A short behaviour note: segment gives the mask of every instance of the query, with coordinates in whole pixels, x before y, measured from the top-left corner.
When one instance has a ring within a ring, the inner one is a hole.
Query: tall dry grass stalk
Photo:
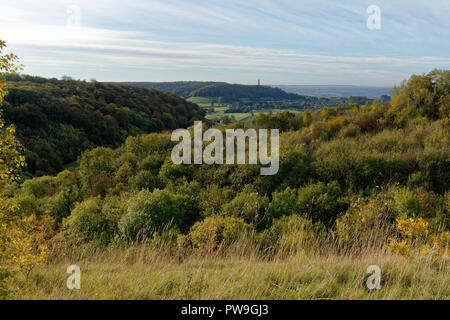
[[[86,243],[75,243],[61,250],[43,267],[35,270],[27,277],[17,278],[13,284],[14,293],[10,298],[19,299],[450,299],[449,258],[435,259],[418,255],[408,258],[391,253],[385,248],[386,228],[381,226],[379,229],[365,230],[364,241],[355,237],[354,241],[345,245],[338,241],[335,234],[329,233],[306,242],[298,237],[298,246],[287,245],[275,248],[263,247],[256,240],[258,235],[243,235],[229,247],[222,245],[212,252],[208,252],[181,247],[175,242],[164,239],[148,239],[135,244],[102,246]],[[66,285],[66,267],[74,264],[79,265],[82,273],[82,290],[67,290]],[[366,271],[369,265],[378,265],[382,271],[382,285],[380,290],[369,291],[365,284],[368,275]]]

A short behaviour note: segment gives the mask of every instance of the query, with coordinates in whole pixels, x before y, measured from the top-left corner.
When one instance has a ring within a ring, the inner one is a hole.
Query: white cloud
[[[311,74],[318,76],[327,75],[345,74],[354,76],[359,73],[370,74],[376,79],[388,79],[393,76],[397,79],[396,73],[392,69],[407,69],[413,66],[427,71],[438,66],[450,68],[450,58],[434,57],[400,58],[383,56],[363,57],[336,56],[283,49],[272,49],[255,47],[213,44],[164,42],[135,40],[121,38],[121,33],[103,31],[99,32],[104,38],[102,43],[95,42],[90,39],[83,41],[69,41],[54,39],[46,45],[32,44],[40,49],[36,55],[29,58],[30,62],[39,61],[48,65],[65,64],[64,57],[72,63],[105,66],[116,66],[147,69],[168,70],[195,68],[199,70],[206,69],[224,69],[242,71],[249,70],[287,73],[300,75]],[[31,49],[25,40],[18,48]]]
[[[249,74],[261,73],[274,78],[272,82],[293,81],[297,83],[312,81],[319,83],[378,84],[398,82],[414,73],[421,73],[436,68],[450,68],[449,40],[440,38],[449,32],[444,30],[448,23],[441,15],[450,12],[450,5],[442,4],[439,12],[437,2],[431,0],[424,5],[417,2],[405,2],[403,7],[388,1],[380,1],[384,19],[381,33],[372,33],[365,29],[365,5],[354,1],[336,4],[330,0],[310,1],[276,1],[264,0],[252,2],[239,0],[219,1],[189,1],[169,0],[139,1],[135,0],[111,2],[106,0],[96,1],[17,0],[1,7],[9,14],[0,23],[1,37],[21,58],[26,67],[25,72],[38,73],[44,68],[83,74],[83,68],[102,68],[104,80],[108,80],[108,72],[115,69],[130,70],[121,76],[128,78],[115,80],[135,80],[136,70],[161,71],[171,72],[187,70],[197,77],[202,72],[206,77],[214,71],[234,74],[235,82],[245,81]],[[67,28],[67,8],[70,4],[79,5],[81,10],[81,28]],[[420,33],[419,26],[433,18],[438,26],[427,26],[429,33]],[[407,38],[408,32],[414,32],[414,38]]]

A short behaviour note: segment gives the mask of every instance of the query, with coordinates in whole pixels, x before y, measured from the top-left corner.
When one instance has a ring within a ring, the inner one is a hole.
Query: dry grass
[[[437,263],[423,258],[411,259],[389,253],[382,250],[378,253],[367,253],[357,256],[344,256],[333,253],[326,255],[299,253],[292,253],[286,256],[267,258],[250,254],[239,253],[204,255],[191,255],[184,257],[169,255],[164,248],[157,249],[148,245],[138,245],[125,249],[94,249],[87,247],[81,247],[64,258],[57,258],[40,268],[33,271],[26,277],[17,277],[12,285],[15,291],[9,298],[16,299],[450,299],[450,282],[448,261]],[[379,265],[382,271],[382,284],[380,290],[369,291],[364,284],[367,278],[366,270],[369,265]],[[82,290],[67,290],[66,285],[67,276],[66,269],[71,264],[80,265],[82,274]]]

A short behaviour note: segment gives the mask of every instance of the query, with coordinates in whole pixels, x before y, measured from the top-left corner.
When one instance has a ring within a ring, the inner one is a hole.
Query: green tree
[[[249,192],[243,191],[236,196],[232,201],[226,204],[222,208],[222,215],[227,216],[232,216],[236,217],[243,218],[246,223],[251,223],[258,227],[266,226],[269,222],[269,218],[266,213],[267,208],[269,204],[269,199],[265,196],[261,196],[254,192]]]
[[[184,213],[182,209],[182,201],[181,197],[166,190],[161,190],[157,189],[152,192],[148,190],[144,189],[130,199],[127,212],[121,219],[119,223],[119,228],[122,235],[127,239],[132,241],[150,238],[155,233],[169,226],[174,227],[180,227],[183,223]]]
[[[298,212],[303,214],[314,222],[319,221],[327,225],[331,225],[338,216],[339,214],[344,213],[347,209],[349,204],[343,196],[340,186],[337,182],[326,184],[320,182],[315,184],[311,184],[299,190],[298,195],[298,200],[297,204]]]
[[[435,70],[425,75],[412,75],[408,81],[404,81],[401,86],[396,88],[393,92],[391,115],[399,120],[399,117],[414,115],[418,113],[432,119],[437,119],[439,116],[444,117],[448,117],[450,108],[450,70]]]
[[[76,206],[69,217],[64,222],[70,234],[81,240],[87,241],[94,240],[99,240],[104,243],[106,243],[110,241],[116,233],[117,223],[117,219],[114,215],[102,210],[102,201],[97,198],[93,198],[80,203]]]
[[[245,223],[243,219],[234,217],[230,217],[214,216],[216,215],[205,218],[205,220],[198,222],[192,227],[188,236],[194,248],[207,252],[211,252],[221,247],[226,247],[231,245],[241,237],[248,237],[249,233],[252,229],[250,224]]]
[[[272,192],[272,200],[269,206],[268,211],[271,218],[275,219],[285,215],[290,215],[295,213],[296,207],[297,198],[297,194],[296,190],[288,187],[284,190],[279,192]]]
[[[15,129],[13,125],[6,127],[0,109],[0,297],[9,291],[7,291],[7,279],[16,271],[30,271],[33,266],[43,262],[46,257],[46,248],[36,244],[30,231],[32,228],[32,218],[27,218],[23,219],[16,215],[15,211],[10,202],[10,195],[11,187],[18,179],[22,168],[25,164],[25,160],[22,154],[23,150],[22,146],[15,136]],[[0,105],[6,93],[6,84],[3,78],[7,73],[14,73],[21,68],[15,65],[17,58],[14,54],[3,54],[3,50],[6,46],[5,42],[0,40]]]

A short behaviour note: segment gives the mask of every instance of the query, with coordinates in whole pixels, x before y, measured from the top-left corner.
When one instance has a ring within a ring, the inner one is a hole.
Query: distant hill
[[[27,149],[26,155],[29,173],[37,174],[58,173],[68,164],[76,160],[83,151],[98,146],[116,147],[125,141],[127,136],[186,127],[192,124],[194,119],[203,119],[204,111],[197,106],[173,94],[156,90],[95,82],[49,79],[24,75],[20,76],[7,76],[8,93],[2,106],[6,122],[15,124],[18,136]]]
[[[366,101],[372,103],[375,98],[368,98],[364,95],[356,94],[360,91],[353,90],[354,94],[349,94],[347,97],[336,91],[336,95],[330,94],[324,96],[313,90],[305,91],[308,94],[297,94],[300,92],[295,92],[297,86],[266,86],[252,85],[232,84],[220,82],[179,81],[181,82],[116,82],[116,84],[124,84],[139,87],[150,88],[167,91],[185,98],[200,97],[213,98],[220,99],[222,102],[231,103],[237,102],[245,104],[249,102],[262,102],[267,104],[267,102],[282,101],[281,105],[302,109],[307,108],[317,108],[327,106],[331,107],[349,103],[357,103],[364,104]],[[333,92],[330,88],[327,93]],[[385,89],[382,93],[389,92]]]
[[[294,100],[302,99],[305,97],[301,97],[296,94],[288,93],[278,88],[274,88],[269,86],[243,85],[239,84],[232,84],[221,82],[210,82],[188,81],[180,81],[178,82],[112,82],[112,84],[118,84],[129,85],[137,87],[150,88],[160,90],[167,91],[185,98],[196,97],[221,97],[225,101],[234,101],[238,99],[247,99],[256,100],[261,99]]]
[[[288,93],[280,89],[267,86],[233,84],[223,83],[221,84],[211,84],[195,90],[191,94],[191,96],[214,97],[221,97],[225,100],[250,99],[253,100],[267,99],[282,100],[302,100],[306,98],[296,94]]]
[[[109,82],[115,84],[129,85],[131,86],[155,89],[170,92],[179,96],[186,98],[192,97],[192,92],[213,85],[221,85],[226,83],[220,82],[211,82],[189,81],[179,81],[175,82]]]
[[[389,96],[393,88],[389,86],[363,86],[341,85],[274,85],[273,87],[279,88],[287,92],[303,95],[324,98],[338,97],[339,98],[347,98],[353,96],[361,96],[366,97],[370,99],[379,99],[383,96]]]

